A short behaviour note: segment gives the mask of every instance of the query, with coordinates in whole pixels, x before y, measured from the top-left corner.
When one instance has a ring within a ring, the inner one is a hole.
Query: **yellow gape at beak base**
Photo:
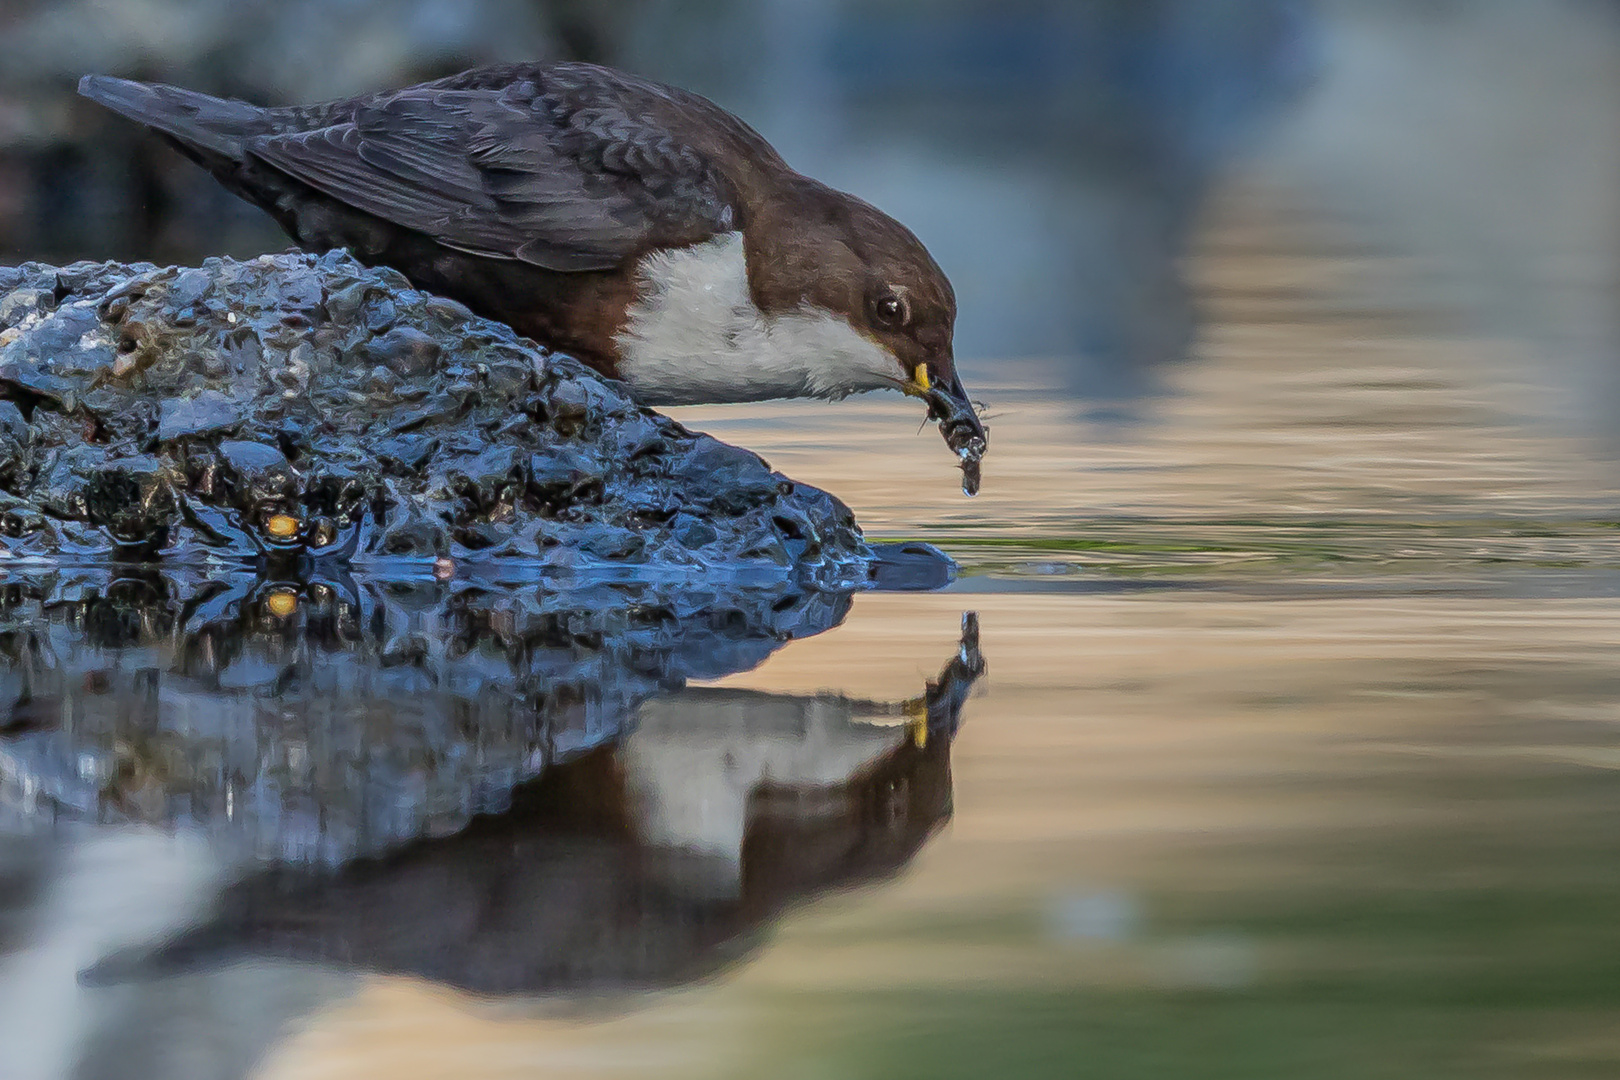
[[[923,392],[927,392],[930,388],[930,381],[926,365],[918,365],[914,372],[914,378],[916,386]]]

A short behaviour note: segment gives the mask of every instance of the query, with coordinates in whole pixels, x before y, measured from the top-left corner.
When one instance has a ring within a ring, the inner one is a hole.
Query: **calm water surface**
[[[1402,260],[1346,243],[1345,233],[1277,191],[1239,184],[1213,208],[1188,271],[1206,318],[1198,347],[1133,423],[1105,426],[1050,391],[1040,364],[969,365],[994,430],[981,497],[961,499],[949,457],[907,401],[680,410],[682,421],[761,451],[776,468],[840,494],[875,537],[936,542],[964,565],[951,589],[736,604],[732,617],[636,636],[635,601],[470,599],[434,582],[366,595],[368,624],[347,632],[336,586],[260,588],[174,616],[187,583],[108,609],[109,584],[6,602],[53,629],[37,639],[5,638],[14,706],[0,740],[8,842],[0,915],[0,1077],[584,1077],[1610,1077],[1620,1072],[1620,549],[1615,494],[1598,450],[1547,422],[1555,407],[1514,343],[1469,334],[1401,296]],[[109,628],[109,610],[160,613]]]

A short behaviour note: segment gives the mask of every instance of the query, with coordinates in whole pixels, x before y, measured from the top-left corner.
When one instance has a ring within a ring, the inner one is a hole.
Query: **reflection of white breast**
[[[889,351],[855,330],[845,318],[829,313],[765,316],[753,303],[749,293],[742,233],[734,231],[693,247],[652,253],[641,264],[640,298],[628,309],[626,326],[616,339],[620,353],[619,373],[641,402],[652,405],[740,402],[789,397],[839,398],[854,393],[898,385],[901,367]]]
[[[636,730],[623,744],[620,755],[634,827],[643,844],[709,856],[713,863],[705,890],[717,895],[733,895],[740,884],[741,857],[750,794],[765,784],[808,791],[840,787],[909,737],[904,727],[860,721],[855,703],[833,696],[807,698],[721,690],[688,690],[646,703],[638,710]]]

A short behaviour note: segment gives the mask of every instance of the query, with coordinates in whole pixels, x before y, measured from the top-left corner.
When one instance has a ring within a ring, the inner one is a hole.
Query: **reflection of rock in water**
[[[48,869],[47,853],[38,845],[17,837],[0,837],[0,956],[10,952],[25,938],[30,920],[30,909],[38,902]]]
[[[469,584],[314,582],[268,586],[251,577],[186,585],[161,577],[115,580],[89,573],[32,584],[13,583],[0,592],[0,692],[9,704],[0,715],[0,802],[14,818],[141,822],[205,830],[241,855],[334,864],[420,836],[454,833],[476,814],[503,810],[514,785],[623,734],[638,702],[686,682],[751,668],[786,641],[836,626],[848,609],[848,596],[791,589],[612,583],[563,590],[507,589]]]
[[[678,692],[655,703],[648,722],[615,749],[606,747],[552,767],[520,793],[510,810],[451,837],[425,840],[380,859],[354,862],[335,872],[282,866],[252,874],[226,890],[212,918],[150,953],[137,950],[114,956],[86,974],[88,982],[103,984],[218,966],[251,957],[281,957],[425,977],[474,991],[501,994],[633,989],[673,985],[702,976],[739,956],[787,905],[817,892],[893,875],[951,812],[950,745],[967,691],[983,669],[971,615],[959,651],[916,701],[887,706],[832,697],[796,698],[752,692]],[[737,762],[739,800],[710,808],[711,821],[682,817],[693,757]]]

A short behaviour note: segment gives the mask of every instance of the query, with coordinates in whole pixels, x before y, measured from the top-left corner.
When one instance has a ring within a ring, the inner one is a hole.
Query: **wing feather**
[[[731,228],[735,210],[729,189],[711,162],[636,109],[628,95],[588,102],[549,97],[533,80],[503,87],[448,89],[428,85],[369,100],[344,121],[313,130],[261,135],[248,143],[250,154],[349,206],[427,235],[452,248],[564,271],[609,268],[651,247],[695,242]]]

